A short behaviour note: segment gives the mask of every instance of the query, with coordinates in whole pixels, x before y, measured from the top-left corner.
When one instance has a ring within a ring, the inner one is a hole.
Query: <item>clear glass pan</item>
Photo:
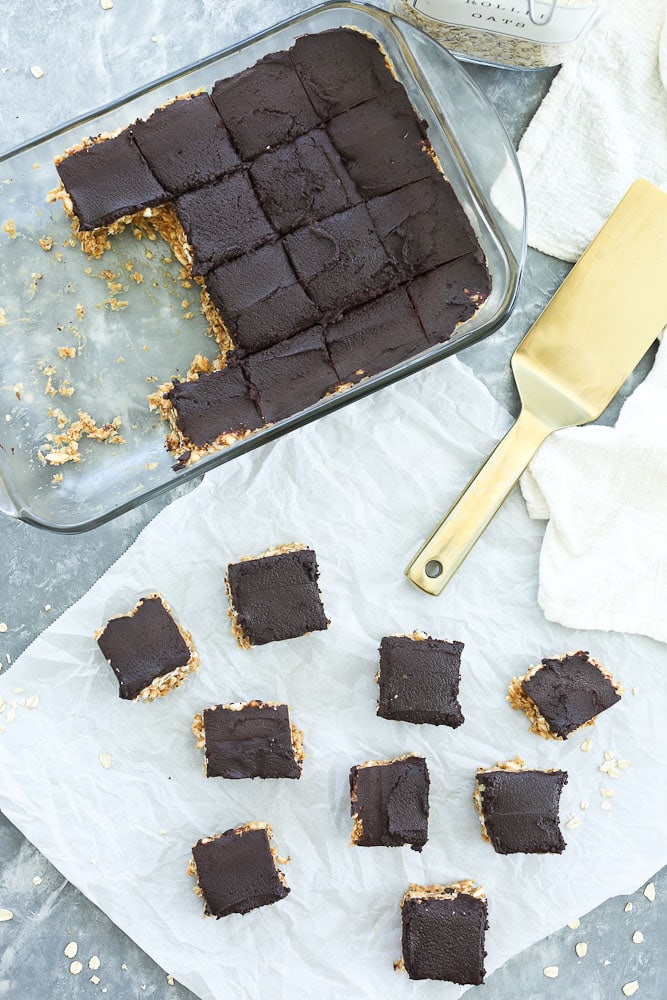
[[[514,303],[525,254],[525,200],[520,172],[511,143],[493,108],[462,66],[434,40],[403,20],[364,3],[325,3],[235,46],[159,80],[152,85],[9,152],[0,159],[0,185],[4,220],[12,218],[17,236],[0,241],[0,509],[31,524],[65,533],[90,529],[168,489],[481,340],[504,322]],[[492,276],[492,293],[477,315],[458,328],[451,340],[345,392],[337,394],[190,467],[176,472],[163,444],[168,427],[148,410],[146,395],[177,372],[185,373],[196,352],[213,358],[217,352],[199,308],[198,287],[183,288],[179,267],[162,241],[137,240],[130,229],[111,239],[111,248],[100,261],[88,260],[77,246],[69,246],[70,228],[60,204],[46,204],[45,194],[58,183],[53,157],[85,136],[124,126],[173,96],[204,86],[249,66],[266,53],[289,48],[299,34],[351,25],[372,34],[386,51],[417,112],[429,122],[431,143],[479,238]],[[120,415],[125,445],[80,441],[81,463],[46,467],[37,456],[46,434],[58,430],[49,408],[60,407],[71,420],[83,409],[101,424]],[[56,391],[66,378],[75,388],[73,396],[46,394],[48,365],[57,369],[50,379]],[[77,356],[60,358],[58,347],[77,347]],[[38,240],[51,236],[53,249],[46,253]],[[55,486],[52,476],[61,471],[64,479]]]

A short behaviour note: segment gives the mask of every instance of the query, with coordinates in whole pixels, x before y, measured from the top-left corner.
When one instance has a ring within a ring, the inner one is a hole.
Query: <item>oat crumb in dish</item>
[[[39,243],[44,252],[48,252],[52,249],[53,245],[53,238],[49,236],[50,237],[43,237],[39,239]]]
[[[8,219],[1,227],[4,232],[8,235],[10,239],[15,239],[17,234],[16,229],[15,223],[13,219]]]
[[[61,359],[70,358],[74,358],[76,355],[76,348],[69,346],[62,346],[58,348],[58,354]]]

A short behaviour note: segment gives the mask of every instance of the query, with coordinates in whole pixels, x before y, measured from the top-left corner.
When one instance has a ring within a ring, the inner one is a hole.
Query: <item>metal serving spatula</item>
[[[407,577],[428,594],[439,595],[495,515],[542,442],[557,429],[589,423],[599,417],[667,323],[667,193],[641,179],[634,183],[515,351],[511,364],[522,404],[519,418],[406,569]]]

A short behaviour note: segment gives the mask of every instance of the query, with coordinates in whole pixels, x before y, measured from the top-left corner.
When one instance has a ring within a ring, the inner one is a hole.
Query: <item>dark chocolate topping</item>
[[[362,825],[362,836],[354,841],[360,846],[383,846],[392,847],[410,844],[413,850],[421,851],[428,839],[428,814],[429,775],[425,759],[420,757],[410,757],[388,763],[350,768],[351,814],[360,820]]]
[[[343,383],[353,382],[388,369],[409,357],[426,349],[428,345],[410,300],[404,288],[398,288],[374,301],[349,312],[339,321],[331,325],[326,332],[327,347],[339,380]]]
[[[482,808],[486,831],[496,852],[503,854],[518,853],[562,853],[566,845],[559,828],[559,804],[561,791],[568,779],[567,772],[558,770],[552,772],[529,770],[518,772],[499,770],[478,773],[476,781],[484,788],[482,795]]]
[[[127,128],[117,136],[87,146],[65,157],[56,168],[65,187],[72,200],[81,230],[86,231],[109,225],[120,218],[167,201],[170,197],[154,176]]]
[[[299,283],[281,243],[272,243],[217,267],[206,276],[206,287],[228,330],[232,336],[239,355],[263,350],[316,323],[320,314]]]
[[[228,129],[241,156],[248,161],[270,148],[288,142],[317,126],[320,121],[292,65],[287,52],[277,52],[268,55],[251,67],[232,77],[217,82],[212,91],[212,99]]]
[[[371,299],[387,288],[395,276],[395,271],[375,232],[368,210],[365,205],[358,205],[341,213],[301,229],[285,237],[284,243],[297,273],[313,301],[322,309],[338,312]]]
[[[552,733],[563,740],[580,727],[620,700],[620,696],[609,678],[589,660],[587,652],[579,652],[562,659],[543,659],[541,668],[530,678],[522,683],[523,690],[534,703],[547,722]]]
[[[197,882],[204,896],[205,913],[219,918],[234,913],[244,914],[255,908],[273,903],[285,897],[291,891],[280,879],[270,847],[269,837],[266,829],[249,829],[237,828],[228,830],[220,836],[207,842],[201,840],[193,847],[192,852],[197,871]]]
[[[299,138],[293,143],[259,157],[250,168],[250,174],[256,191],[268,218],[277,229],[285,233],[351,207],[361,200],[339,156],[323,129],[317,129]]]
[[[290,53],[292,61],[315,108],[323,119],[333,116],[399,85],[391,73],[376,41],[361,32],[343,28],[303,36],[298,38]]]
[[[237,622],[250,643],[254,646],[300,636],[312,631],[325,630],[329,623],[326,617],[317,583],[319,574],[315,552],[309,548],[240,562],[228,565],[228,581],[233,607],[237,613]]]
[[[380,646],[379,699],[377,715],[386,719],[446,726],[456,728],[462,724],[464,719],[458,700],[462,643],[429,638],[416,640],[407,636],[389,636],[382,638]]]
[[[402,280],[409,278],[474,251],[476,244],[471,227],[449,184],[442,178],[427,178],[372,200],[367,204],[377,232]]]
[[[470,318],[489,294],[490,284],[488,271],[475,252],[433,270],[413,280],[407,288],[429,344],[447,341],[458,324]]]
[[[314,327],[265,351],[244,358],[243,365],[254,391],[257,404],[265,422],[276,422],[304,409],[316,402],[335,386],[338,380],[326,349],[323,332],[320,327]]]
[[[220,776],[231,779],[252,778],[300,778],[301,764],[295,759],[291,736],[291,729],[288,706],[264,704],[260,702],[252,702],[237,710],[221,706],[204,710],[205,749],[208,777]]]
[[[242,432],[259,428],[263,423],[253,400],[243,372],[239,367],[228,366],[220,371],[200,374],[197,379],[183,382],[175,382],[167,395],[176,410],[178,426],[185,438],[196,446],[200,447],[214,442],[221,434]]]
[[[433,979],[467,985],[478,985],[484,981],[485,931],[488,927],[486,901],[464,893],[459,893],[452,899],[427,897],[421,900],[409,898],[402,904],[402,951],[405,968],[411,980]]]
[[[123,699],[134,699],[157,678],[187,664],[191,656],[191,652],[172,617],[158,598],[142,598],[134,614],[111,619],[98,639],[98,644],[119,682],[119,696]]]
[[[426,133],[426,123],[417,118],[404,90],[400,88],[348,111],[333,119],[327,126],[330,137],[345,164],[361,195],[370,198],[390,192],[427,176],[443,181],[432,159],[422,148]]]
[[[229,259],[250,251],[274,238],[275,234],[267,220],[245,172],[240,170],[216,183],[182,195],[174,201],[174,207],[194,252],[193,275],[206,274],[210,269]]]
[[[153,173],[168,192],[178,195],[196,187],[209,183],[241,166],[221,119],[208,94],[201,94],[190,98],[180,99],[156,111],[145,121],[138,120],[131,129],[134,138]]]

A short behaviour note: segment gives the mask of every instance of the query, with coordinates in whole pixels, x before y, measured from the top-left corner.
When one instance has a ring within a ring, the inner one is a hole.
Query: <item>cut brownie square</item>
[[[548,739],[552,738],[564,740],[584,726],[593,726],[598,715],[619,701],[623,690],[608,671],[585,651],[564,653],[558,657],[542,659],[541,664],[530,668],[524,676],[512,678],[509,688],[508,699],[513,708],[524,710],[531,723],[530,730]]]
[[[299,227],[337,213],[358,203],[360,198],[352,181],[326,132],[321,128],[299,138],[293,143],[259,157],[250,168],[251,178],[267,217],[281,233],[287,233]]]
[[[71,200],[81,230],[88,231],[111,224],[121,218],[168,201],[169,195],[152,173],[128,129],[113,137],[85,141],[80,148],[68,152],[61,158],[56,160],[56,168]]]
[[[358,382],[362,378],[384,371],[426,349],[428,345],[410,300],[404,288],[399,288],[344,315],[342,319],[328,327],[326,334],[327,347],[339,380],[343,384]]]
[[[358,30],[342,28],[301,36],[290,51],[293,63],[316,111],[325,119],[342,112],[373,97],[400,86],[390,70],[385,57],[376,41]]]
[[[302,636],[317,630],[326,630],[330,624],[326,616],[317,582],[319,574],[315,552],[297,543],[270,549],[258,557],[247,558],[228,566],[226,582],[230,603],[229,616],[232,622],[232,630],[240,647],[245,648]]]
[[[458,325],[473,316],[487,298],[490,290],[490,281],[487,269],[476,252],[443,265],[413,280],[407,287],[427,340],[432,344],[447,341]]]
[[[287,52],[276,52],[266,56],[251,67],[229,78],[218,81],[213,88],[211,96],[242,158],[249,161],[268,149],[290,141],[314,128],[320,121],[294,68]]]
[[[394,847],[409,844],[414,851],[421,851],[428,838],[429,792],[429,774],[425,759],[414,755],[383,761],[369,761],[351,768],[349,777],[351,802],[351,814],[354,820],[351,841],[352,845]]]
[[[195,96],[179,98],[156,110],[145,121],[139,120],[131,127],[132,135],[153,173],[166,190],[173,195],[180,195],[186,191],[209,183],[239,167],[241,162],[233,147],[222,121],[208,94],[203,93]]]
[[[401,900],[402,932],[402,959],[394,965],[398,969],[404,969],[412,980],[429,979],[456,983],[462,985],[478,985],[484,983],[485,933],[488,928],[486,896],[483,889],[470,879],[446,885],[421,886],[412,884]]]
[[[229,365],[221,370],[208,373],[202,373],[195,379],[175,383],[166,395],[173,407],[177,427],[184,439],[197,447],[204,447],[217,441],[227,444],[262,425],[261,417],[250,395],[250,390],[241,367]]]
[[[250,251],[274,238],[275,234],[265,216],[246,173],[239,171],[214,183],[182,195],[174,201],[174,207],[179,220],[183,227],[193,251],[192,274],[201,276],[224,261]]]
[[[197,740],[197,749],[205,749],[205,773],[207,777],[223,777],[231,779],[254,778],[300,778],[305,753],[303,749],[303,733],[290,722],[289,705],[251,701],[211,707],[196,715],[192,727]]]
[[[568,780],[567,772],[559,770],[526,770],[524,761],[517,757],[488,769],[478,768],[474,796],[475,805],[480,817],[483,838],[491,843],[495,851],[500,854],[525,853],[562,853],[566,845],[559,827],[559,802],[562,789]]]
[[[274,903],[286,897],[290,891],[282,874],[276,866],[276,862],[287,863],[283,859],[279,859],[271,845],[272,831],[268,823],[252,822],[217,835],[199,840],[192,849],[192,858],[186,872],[196,878],[195,893],[204,901],[204,915],[219,918],[234,913],[244,914],[256,908]]]
[[[141,599],[130,613],[112,618],[103,629],[97,631],[94,637],[117,678],[119,683],[119,697],[128,700],[153,700],[180,686],[189,673],[199,668],[199,657],[194,647],[191,634],[174,621],[169,606],[160,594],[154,593]]]
[[[393,635],[382,638],[380,646],[380,669],[376,677],[379,687],[378,716],[387,719],[421,724],[442,725],[457,729],[465,720],[458,701],[461,653],[464,643],[434,639],[422,632],[415,631],[412,635]]]
[[[296,231],[285,237],[284,242],[295,269],[311,298],[322,309],[338,313],[350,307],[369,300],[387,288],[395,276],[395,271],[376,233],[367,208],[362,204]]]
[[[441,178],[433,159],[425,150],[426,123],[418,118],[402,88],[390,92],[343,113],[329,122],[327,127],[331,139],[362,196],[370,198],[384,194],[426,177]]]
[[[477,246],[473,231],[451,187],[444,179],[428,177],[368,202],[368,208],[379,236],[402,281],[430,270],[437,266],[474,251]]]
[[[209,272],[205,280],[207,290],[233,339],[239,355],[263,350],[316,323],[320,314],[299,283],[281,243],[271,243],[226,263]]]
[[[315,403],[336,385],[338,380],[327,351],[322,328],[314,327],[278,344],[267,350],[248,356],[242,362],[254,392],[258,407],[265,422],[274,423],[302,410]]]

